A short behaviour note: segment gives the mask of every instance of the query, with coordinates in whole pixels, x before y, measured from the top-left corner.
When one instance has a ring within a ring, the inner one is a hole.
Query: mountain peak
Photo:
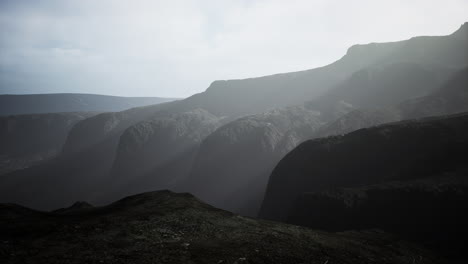
[[[468,22],[465,22],[465,23],[461,25],[459,29],[452,34],[452,36],[454,36],[458,38],[467,39],[468,39]]]

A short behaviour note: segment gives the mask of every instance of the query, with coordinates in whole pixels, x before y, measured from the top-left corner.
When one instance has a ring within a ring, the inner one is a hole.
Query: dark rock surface
[[[393,263],[443,263],[441,259],[437,258],[426,250],[379,231],[346,232],[337,234],[310,230],[306,228],[242,217],[204,204],[189,194],[177,194],[165,191],[140,194],[122,199],[105,207],[84,208],[66,212],[41,212],[10,204],[0,204],[0,259],[1,263],[253,263]]]
[[[435,178],[420,179],[408,181],[397,181],[365,186],[331,189],[315,193],[304,193],[296,200],[287,221],[289,223],[307,226],[317,229],[334,231],[357,230],[375,228],[403,236],[407,239],[416,241],[449,256],[465,259],[464,254],[468,248],[468,228],[466,224],[468,220],[468,170],[451,172]]]
[[[307,141],[297,147],[281,160],[271,175],[260,213],[260,217],[327,230],[336,231],[379,228],[425,244],[456,260],[465,259],[468,213],[468,158],[466,151],[468,144],[468,113],[397,122],[360,130],[341,136],[335,136]]]
[[[451,171],[467,167],[468,161],[465,150],[468,146],[468,113],[454,116],[405,121],[360,130],[341,136],[337,136],[306,141],[289,153],[279,163],[271,175],[262,208],[261,217],[278,220],[286,220],[292,205],[299,195],[305,192],[314,192],[339,187],[345,187],[384,182],[390,180],[407,180],[434,176],[446,171]]]

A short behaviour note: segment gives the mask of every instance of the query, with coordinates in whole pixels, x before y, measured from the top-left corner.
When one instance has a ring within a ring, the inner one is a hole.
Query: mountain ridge
[[[43,113],[72,112],[97,112],[120,111],[131,108],[141,106],[162,103],[177,100],[174,98],[148,97],[127,97],[93,94],[71,93],[55,93],[51,94],[0,94],[0,115],[38,114]]]

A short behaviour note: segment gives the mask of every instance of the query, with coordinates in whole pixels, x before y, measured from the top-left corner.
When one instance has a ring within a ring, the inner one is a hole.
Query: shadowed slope
[[[394,237],[378,231],[353,232],[338,234],[314,231],[299,227],[241,217],[204,204],[189,194],[177,194],[166,191],[160,191],[131,196],[104,207],[78,209],[53,213],[38,212],[14,205],[0,205],[0,255],[0,260],[4,263],[15,263],[27,260],[36,263],[81,263],[85,262],[134,263],[315,263],[441,263],[428,252]]]

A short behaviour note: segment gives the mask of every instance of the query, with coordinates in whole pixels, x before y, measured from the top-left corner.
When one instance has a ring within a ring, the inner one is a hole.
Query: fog
[[[0,3],[0,93],[48,93],[67,92],[90,93],[130,96],[149,96],[186,97],[205,90],[213,80],[243,78],[308,69],[327,64],[342,57],[349,46],[358,43],[396,41],[419,35],[448,35],[467,19],[468,1],[458,0],[373,1],[369,0],[349,1],[288,1],[287,5],[280,0],[238,1],[109,1],[2,1]]]

